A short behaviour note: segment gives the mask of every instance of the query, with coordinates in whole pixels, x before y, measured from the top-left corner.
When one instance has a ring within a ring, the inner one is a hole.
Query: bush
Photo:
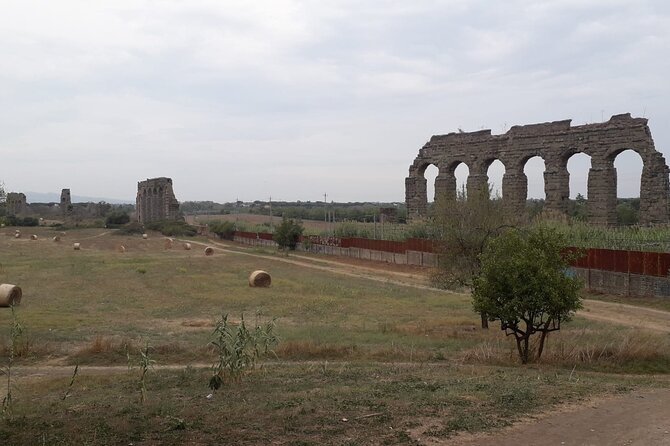
[[[105,223],[107,227],[113,227],[122,225],[126,224],[130,222],[130,217],[128,213],[122,212],[111,212],[106,218]]]
[[[143,234],[145,231],[143,225],[137,222],[133,222],[125,225],[118,229],[114,234],[119,235],[128,235]]]
[[[6,226],[39,226],[39,219],[32,217],[27,217],[23,218],[12,215],[10,215],[3,217],[3,221]]]
[[[291,250],[295,250],[296,247],[304,230],[303,226],[298,222],[296,222],[292,219],[283,218],[282,222],[276,229],[273,238],[281,249],[289,248]]]
[[[146,229],[157,231],[166,236],[195,236],[197,232],[196,228],[183,221],[175,221],[165,220],[161,221],[153,222],[146,224]]]
[[[223,239],[232,240],[234,235],[235,229],[235,223],[228,221],[217,221],[209,223],[209,230],[215,234],[219,237]]]

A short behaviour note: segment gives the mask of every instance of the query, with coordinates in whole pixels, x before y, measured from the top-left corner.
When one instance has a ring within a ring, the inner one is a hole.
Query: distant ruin
[[[11,215],[18,215],[24,213],[26,210],[28,205],[27,202],[26,195],[22,193],[11,192],[6,194],[6,205],[7,213]]]
[[[180,218],[179,207],[179,203],[175,197],[171,178],[160,177],[145,180],[147,181],[138,182],[138,189],[136,201],[136,213],[137,221],[143,224],[155,221],[168,220],[176,220]]]
[[[72,206],[70,189],[63,188],[61,192],[60,201],[60,208],[63,215],[67,215],[71,214],[73,210],[73,206]]]
[[[555,212],[566,213],[569,200],[569,175],[566,162],[575,154],[584,153],[591,157],[591,168],[588,175],[588,217],[590,222],[603,225],[612,225],[617,223],[617,175],[613,160],[624,150],[632,149],[639,154],[643,161],[640,196],[640,224],[668,223],[670,216],[670,202],[669,169],[662,154],[655,149],[647,119],[632,118],[630,114],[614,115],[607,122],[572,127],[570,120],[520,126],[514,126],[503,135],[492,135],[490,130],[485,130],[433,136],[423,147],[409,169],[409,175],[405,181],[408,218],[421,218],[427,213],[427,182],[424,176],[427,167],[434,164],[439,170],[435,183],[435,200],[456,198],[456,179],[454,172],[458,165],[465,163],[470,171],[467,181],[467,191],[488,187],[488,167],[497,159],[506,166],[502,183],[504,207],[518,213],[524,212],[527,198],[527,179],[523,168],[529,159],[538,156],[544,159],[545,209]]]

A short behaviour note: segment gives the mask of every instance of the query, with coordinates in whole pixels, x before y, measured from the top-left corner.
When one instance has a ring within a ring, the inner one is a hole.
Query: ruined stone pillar
[[[665,162],[664,156],[657,152],[651,156],[647,156],[644,160],[643,170],[641,178],[640,205],[639,224],[657,224],[668,223],[670,215],[670,198],[669,169]]]
[[[473,165],[470,169],[469,175],[467,179],[467,192],[468,196],[479,193],[485,190],[487,194],[489,189],[488,181],[488,177],[486,169],[483,165]]]
[[[453,172],[443,171],[441,168],[439,174],[435,180],[435,203],[443,200],[456,200],[456,178]]]
[[[406,197],[406,202],[408,214],[408,220],[424,217],[427,209],[427,183],[424,177],[410,176],[405,179]]]
[[[616,204],[617,206],[617,174],[613,164],[613,160],[602,157],[592,156],[592,166],[588,178],[588,198],[587,207],[590,223],[602,225],[615,225],[617,221]]]
[[[528,181],[526,175],[521,171],[507,171],[503,177],[503,206],[511,213],[518,215],[524,212],[525,210],[527,198],[527,185]]]
[[[545,170],[544,174],[545,190],[545,209],[563,214],[567,212],[569,196],[569,174],[566,162],[559,158],[550,158],[545,160]]]

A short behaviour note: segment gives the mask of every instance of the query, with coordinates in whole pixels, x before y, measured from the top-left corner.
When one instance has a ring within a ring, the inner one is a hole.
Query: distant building
[[[155,221],[168,220],[175,220],[179,219],[179,203],[175,197],[173,190],[172,179],[164,177],[160,177],[138,182],[138,189],[136,201],[136,214],[138,222],[143,224]]]

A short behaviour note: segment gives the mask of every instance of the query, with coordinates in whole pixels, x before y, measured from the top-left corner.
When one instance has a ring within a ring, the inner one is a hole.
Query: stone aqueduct
[[[625,150],[632,149],[640,155],[643,161],[640,195],[640,224],[668,223],[670,215],[669,169],[662,154],[656,151],[646,118],[632,118],[629,114],[614,115],[606,122],[571,127],[571,120],[519,126],[514,126],[504,134],[492,135],[490,130],[433,136],[423,147],[409,169],[409,175],[406,179],[406,202],[410,219],[422,217],[427,213],[427,182],[423,174],[428,166],[435,165],[439,171],[435,184],[435,199],[454,199],[456,195],[455,168],[464,162],[470,170],[466,187],[470,191],[489,186],[487,172],[492,162],[499,159],[505,166],[502,188],[504,206],[514,212],[524,212],[527,195],[527,178],[524,172],[526,162],[537,155],[545,160],[545,209],[566,213],[569,196],[569,176],[567,165],[569,158],[578,153],[590,155],[592,164],[588,177],[588,213],[590,222],[605,225],[616,224],[617,177],[614,159]]]
[[[160,177],[146,180],[138,183],[138,190],[136,200],[136,213],[137,221],[143,224],[155,221],[166,220],[175,220],[179,218],[179,203],[175,197],[173,189],[172,178]]]

